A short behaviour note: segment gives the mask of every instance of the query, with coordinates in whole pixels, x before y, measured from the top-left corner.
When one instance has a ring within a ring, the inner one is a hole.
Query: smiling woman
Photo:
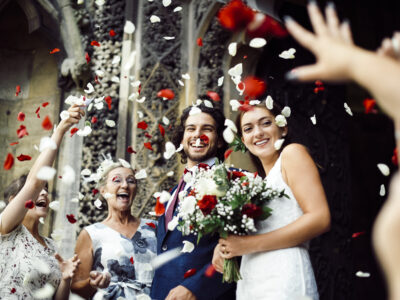
[[[131,213],[131,207],[136,196],[137,186],[134,170],[121,162],[115,163],[106,159],[99,168],[96,176],[98,180],[98,188],[103,199],[108,203],[108,217],[100,223],[96,223],[84,228],[78,238],[75,251],[83,263],[79,267],[77,274],[73,279],[72,290],[85,298],[94,297],[100,297],[110,299],[116,299],[123,296],[127,299],[135,299],[139,295],[144,294],[149,295],[154,272],[150,264],[151,260],[156,256],[156,238],[155,234],[156,222],[149,220],[136,218]]]

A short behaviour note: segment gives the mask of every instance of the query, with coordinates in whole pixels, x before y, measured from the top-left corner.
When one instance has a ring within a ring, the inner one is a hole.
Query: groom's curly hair
[[[212,108],[205,105],[202,103],[196,106],[198,108],[204,113],[209,114],[215,121],[216,125],[217,137],[218,141],[222,143],[222,146],[217,149],[216,157],[221,161],[223,161],[225,152],[228,147],[228,145],[224,139],[223,136],[225,117],[223,113],[220,109],[216,108]],[[185,123],[189,116],[190,110],[195,106],[190,106],[185,108],[182,113],[178,125],[174,128],[174,132],[171,141],[177,149],[179,147],[181,142],[183,138],[185,127]],[[181,161],[184,165],[187,161],[187,156],[184,151],[180,151],[181,157]]]

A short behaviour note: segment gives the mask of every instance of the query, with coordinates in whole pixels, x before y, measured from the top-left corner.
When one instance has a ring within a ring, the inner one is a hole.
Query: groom
[[[218,236],[204,235],[197,245],[197,236],[193,235],[183,236],[177,228],[168,231],[168,222],[176,213],[178,200],[174,201],[174,195],[181,190],[188,190],[191,186],[179,184],[175,189],[170,200],[166,206],[165,214],[160,217],[157,228],[157,251],[158,255],[175,248],[183,246],[183,241],[189,241],[196,246],[191,253],[183,253],[177,258],[156,269],[151,290],[151,299],[156,300],[190,300],[235,299],[235,293],[236,285],[232,284],[222,283],[222,276],[216,271],[211,277],[204,274],[212,261],[213,251],[218,242]],[[193,114],[192,107],[186,108],[181,115],[180,123],[172,140],[176,147],[183,144],[182,160],[188,170],[193,168],[199,163],[205,163],[211,166],[215,163],[216,157],[222,161],[227,145],[222,136],[224,128],[225,117],[221,111],[202,104],[196,107],[202,111]]]

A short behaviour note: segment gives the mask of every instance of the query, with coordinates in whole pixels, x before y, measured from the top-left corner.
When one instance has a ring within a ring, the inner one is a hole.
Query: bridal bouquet
[[[179,224],[178,228],[184,235],[193,234],[197,234],[199,241],[203,235],[217,233],[222,237],[226,237],[230,234],[241,235],[245,235],[256,231],[255,221],[263,220],[270,216],[272,211],[266,204],[272,199],[279,197],[286,196],[283,191],[278,191],[267,187],[267,182],[255,173],[233,170],[224,164],[217,163],[211,167],[205,164],[199,164],[192,174],[189,173],[185,174],[184,180],[191,183],[192,188],[189,193],[182,197],[178,209]],[[236,258],[224,261],[223,282],[236,282],[241,279],[238,264]]]

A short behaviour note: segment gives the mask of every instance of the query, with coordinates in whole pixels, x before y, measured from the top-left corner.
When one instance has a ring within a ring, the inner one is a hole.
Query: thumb
[[[62,257],[57,253],[54,255],[56,259],[57,259],[59,263],[62,263],[64,261]]]

